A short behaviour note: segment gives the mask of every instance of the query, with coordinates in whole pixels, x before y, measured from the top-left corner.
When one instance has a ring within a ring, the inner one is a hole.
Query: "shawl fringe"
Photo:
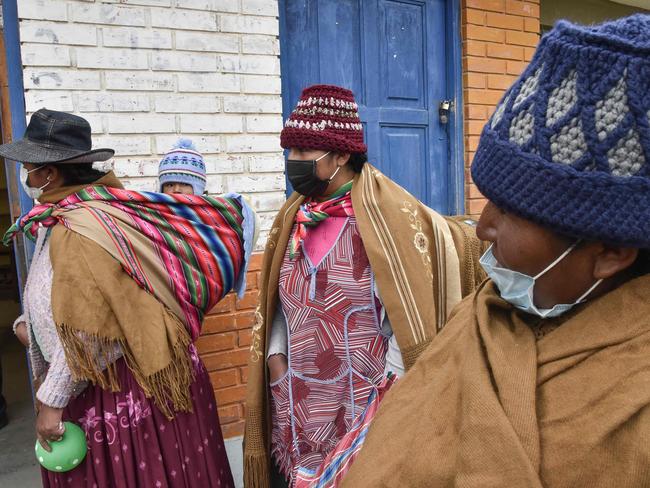
[[[183,324],[176,320],[176,341],[170,349],[171,359],[166,367],[148,376],[144,374],[123,338],[109,338],[87,333],[79,334],[78,330],[66,324],[57,324],[57,331],[61,340],[73,378],[78,381],[88,381],[104,389],[110,388],[113,392],[121,391],[116,372],[114,353],[116,345],[120,347],[127,365],[137,382],[148,398],[152,398],[163,414],[170,420],[174,418],[174,412],[192,412],[190,386],[195,377],[188,349],[191,343],[189,333]]]

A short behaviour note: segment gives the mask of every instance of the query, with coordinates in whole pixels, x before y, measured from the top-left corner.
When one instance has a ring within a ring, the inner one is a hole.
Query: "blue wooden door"
[[[365,131],[369,160],[422,201],[441,212],[448,213],[455,211],[454,185],[449,182],[454,177],[450,168],[448,127],[440,123],[438,111],[440,100],[452,98],[453,87],[447,86],[451,50],[447,46],[446,20],[448,16],[446,0],[281,0],[280,5],[282,87],[285,120],[295,104],[303,87],[317,83],[336,84],[350,89],[355,93]]]

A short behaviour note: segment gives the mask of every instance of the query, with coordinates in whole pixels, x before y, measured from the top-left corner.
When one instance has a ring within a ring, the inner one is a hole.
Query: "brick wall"
[[[466,210],[470,215],[478,216],[487,202],[470,179],[469,167],[478,145],[479,137],[482,129],[504,92],[521,73],[532,57],[539,38],[540,24],[540,7],[539,0],[520,1],[514,0],[463,0],[462,9],[463,69],[465,137],[466,191]]]
[[[283,157],[280,149],[281,109],[277,0],[19,0],[18,5],[27,115],[42,107],[78,113],[91,122],[95,145],[116,148],[115,170],[130,188],[152,190],[156,187],[157,164],[160,157],[181,135],[191,137],[206,159],[209,192],[239,191],[247,195],[260,214],[262,225],[261,244],[274,214],[284,201]]]
[[[243,434],[245,396],[246,392],[247,370],[252,327],[254,323],[254,310],[257,305],[258,293],[257,287],[262,259],[262,253],[253,254],[247,277],[247,291],[240,301],[232,293],[222,300],[204,322],[202,334],[197,343],[197,347],[209,371],[217,400],[220,420],[224,436],[227,438]]]
[[[284,160],[279,144],[281,109],[277,0],[19,0],[18,5],[27,115],[42,107],[77,113],[92,122],[94,145],[116,148],[115,170],[129,188],[155,190],[158,159],[181,135],[191,137],[206,159],[209,192],[238,191],[247,195],[261,217],[260,249],[275,213],[285,200]],[[248,289],[242,301],[229,294],[206,319],[198,347],[212,376],[225,438],[242,434],[247,359],[257,291],[261,253],[254,257],[248,276]]]

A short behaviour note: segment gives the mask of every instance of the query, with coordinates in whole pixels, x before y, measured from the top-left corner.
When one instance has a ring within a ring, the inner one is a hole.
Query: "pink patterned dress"
[[[272,455],[284,475],[293,477],[297,467],[316,469],[351,427],[356,416],[366,407],[369,396],[383,378],[388,338],[382,335],[380,318],[381,308],[375,295],[373,275],[354,217],[349,216],[332,247],[319,263],[313,264],[303,244],[294,259],[290,259],[288,247],[280,272],[279,285],[280,301],[288,329],[288,371],[284,377],[270,385],[273,428],[272,433]]]

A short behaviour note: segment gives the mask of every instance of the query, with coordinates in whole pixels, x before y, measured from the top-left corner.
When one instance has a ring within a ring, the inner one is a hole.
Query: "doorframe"
[[[4,73],[0,74],[1,101],[0,106],[3,126],[2,143],[6,143],[23,136],[26,126],[26,116],[23,77],[17,4],[17,0],[3,0],[2,5],[3,26],[0,38],[0,62],[6,66],[6,78]],[[33,201],[22,191],[19,176],[20,163],[5,161],[9,199],[11,209],[12,219],[16,219],[30,210],[33,206]],[[20,293],[22,297],[28,266],[34,249],[33,244],[22,236],[18,236],[13,242]]]
[[[446,67],[447,97],[453,101],[453,108],[450,112],[450,120],[448,124],[448,145],[450,169],[448,183],[448,198],[447,207],[452,214],[463,214],[465,210],[465,175],[464,134],[462,66],[461,9],[461,0],[446,0],[445,19],[446,30],[445,35],[445,41],[449,51],[449,58]],[[284,14],[287,0],[278,0],[281,77],[281,90],[283,123],[291,113],[293,101],[289,100],[288,77],[283,75],[285,72],[282,68],[282,54],[285,50],[284,47],[288,40],[285,34],[286,30],[286,18]],[[286,185],[287,191],[290,186],[285,174]]]

